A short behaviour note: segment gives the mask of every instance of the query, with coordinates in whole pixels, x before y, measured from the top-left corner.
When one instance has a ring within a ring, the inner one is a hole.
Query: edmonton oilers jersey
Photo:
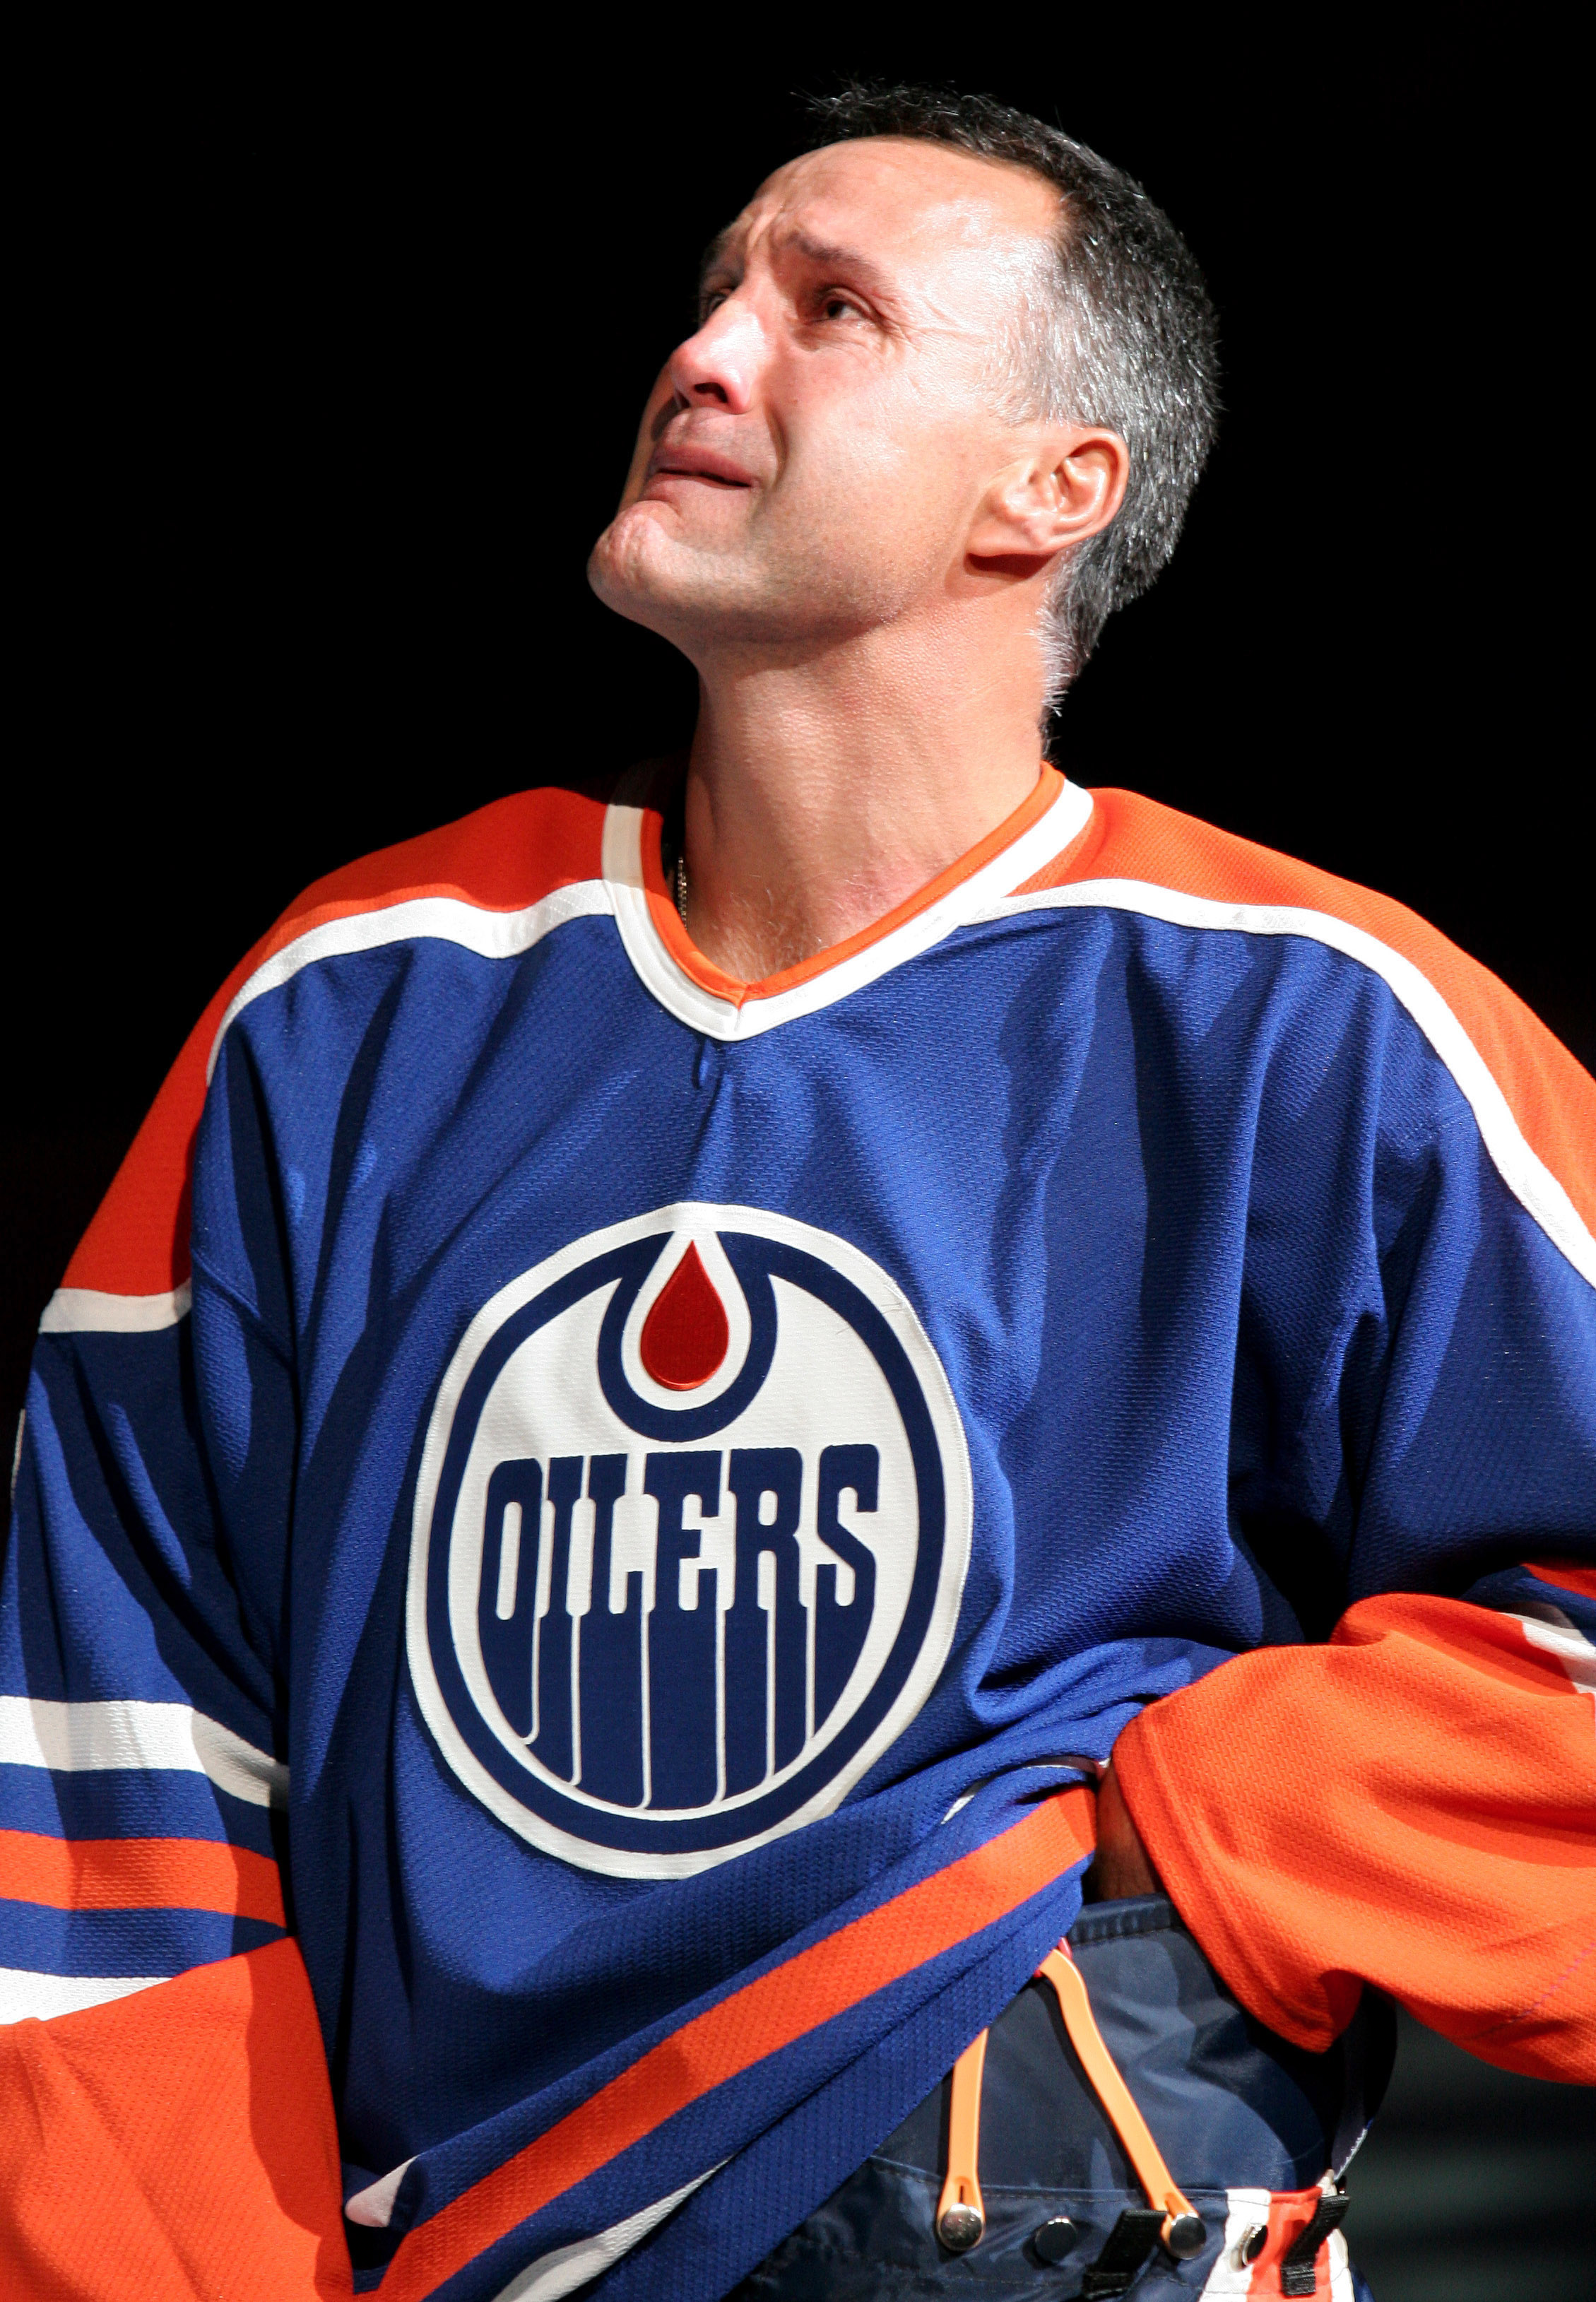
[[[1514,1001],[1401,908],[1121,794],[1086,794],[1049,769],[1014,818],[873,931],[762,985],[727,979],[692,948],[666,891],[651,791],[528,793],[321,882],[237,970],[195,1033],[45,1317],[21,1449],[0,1634],[0,1823],[20,1842],[139,1848],[145,1885],[80,1897],[0,1884],[0,2020],[61,2017],[298,1941],[328,2059],[357,2289],[409,2296],[570,2292],[604,2269],[617,2295],[718,2294],[857,2166],[1021,1988],[1075,1917],[1091,1842],[1088,1785],[1129,1719],[1240,1652],[1321,1636],[1349,1601],[1389,1591],[1461,1592],[1529,1550],[1586,1556],[1596,1516],[1596,1254],[1547,1067],[1567,1063]]]

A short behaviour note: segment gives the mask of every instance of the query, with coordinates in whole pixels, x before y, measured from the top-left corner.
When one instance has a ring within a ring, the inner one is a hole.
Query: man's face
[[[595,546],[589,577],[608,605],[667,634],[693,658],[727,643],[806,650],[939,604],[959,583],[969,533],[993,480],[1020,452],[1014,428],[995,412],[994,375],[1024,286],[1058,220],[1054,192],[1028,172],[924,142],[878,139],[832,146],[793,162],[771,177],[719,242],[704,273],[701,327],[673,356],[649,400],[618,514]]]

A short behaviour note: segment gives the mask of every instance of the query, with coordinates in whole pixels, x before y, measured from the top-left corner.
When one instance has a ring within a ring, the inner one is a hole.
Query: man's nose
[[[728,297],[673,354],[667,371],[676,394],[686,405],[722,407],[733,413],[745,412],[751,404],[762,348],[762,330],[751,305],[736,297]]]

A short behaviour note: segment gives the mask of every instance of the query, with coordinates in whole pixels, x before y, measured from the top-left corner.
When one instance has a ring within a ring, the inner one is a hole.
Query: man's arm
[[[1227,1494],[1239,1550],[1320,1642],[1247,1653],[1145,1715],[1121,1736],[1101,1805],[1103,1891],[1143,1891],[1156,1873],[1243,2004],[1303,2045],[1324,2046],[1350,2015],[1363,1980],[1380,1984],[1478,2054],[1527,2070],[1596,2079],[1592,1992],[1596,1987],[1596,1735],[1592,1721],[1591,1575],[1596,1572],[1596,1084],[1507,988],[1399,905],[1117,793],[1096,794],[1093,835],[1065,875],[1173,889],[1258,932],[1299,931],[1367,971],[1325,971],[1316,997],[1340,1003],[1330,1070],[1321,1036],[1281,1028],[1259,1092]]]
[[[298,1423],[291,1365],[273,1304],[188,1264],[187,1185],[214,1016],[187,1049],[43,1322],[19,1442],[0,1605],[0,2256],[5,2289],[38,2297],[229,2295],[279,2302],[350,2291],[332,2105],[316,2011],[288,1918],[279,1852],[286,1790],[281,1638],[270,1593],[281,1588]],[[262,1157],[242,1097],[199,1151],[232,1166]],[[254,1264],[264,1282],[273,1242],[262,1236]]]
[[[1260,2019],[1306,2047],[1323,2048],[1349,2021],[1365,1982],[1390,1992],[1425,2022],[1485,2059],[1533,2074],[1596,2081],[1596,1092],[1527,1015],[1517,1024],[1516,1096],[1558,1165],[1538,1164],[1474,1080],[1475,1107],[1438,1088],[1393,1029],[1369,1071],[1363,1138],[1345,1144],[1342,1197],[1294,1204],[1300,1139],[1282,1131],[1259,1151],[1271,1202],[1254,1214],[1260,1238],[1289,1236],[1289,1210],[1298,1223],[1303,1252],[1275,1258],[1244,1320],[1243,1337],[1289,1327],[1306,1273],[1336,1272],[1340,1315],[1305,1396],[1274,1398],[1273,1446],[1232,1457],[1231,1494],[1239,1539],[1287,1588],[1340,1582],[1344,1611],[1327,1640],[1246,1653],[1143,1716],[1120,1738],[1105,1814],[1107,1875],[1143,1881],[1155,1871],[1238,1997]],[[1238,1378],[1265,1395],[1256,1355]]]
[[[1529,1571],[1491,1578],[1474,1600],[1392,1594],[1354,1606],[1326,1645],[1265,1649],[1240,1658],[1143,1714],[1121,1737],[1099,1813],[1105,1892],[1151,1892],[1152,1863],[1209,1956],[1250,2012],[1301,2046],[1323,2050],[1347,2024],[1365,1982],[1389,1992],[1427,2024],[1487,2061],[1535,2076],[1596,2083],[1596,1569],[1569,1562],[1544,1562]]]
[[[40,2302],[80,2302],[110,2294],[208,2300],[218,2294],[251,2302],[327,2302],[352,2291],[340,2219],[338,2142],[314,2001],[296,1945],[290,1940],[216,1962],[78,2012],[0,2027],[0,2259],[6,2291]]]
[[[290,1527],[303,1429],[290,1247],[295,1179],[276,1163],[285,1117],[247,1047],[250,999],[293,981],[315,956],[365,948],[371,916],[444,899],[473,943],[599,872],[604,815],[601,800],[552,786],[500,801],[438,832],[358,860],[307,889],[222,986],[182,1051],[46,1313],[33,1368],[0,1601],[0,2233],[41,2296],[101,2292],[113,2243],[127,2254],[123,2291],[258,2297],[265,2302],[349,2291],[337,2136],[321,2029],[291,1926],[292,1887],[284,1874]],[[336,1062],[324,1046],[280,1092],[310,1113],[317,1088],[337,1097]],[[206,2103],[203,2147],[174,2147]],[[79,2203],[70,2229],[57,2212],[65,2196]]]

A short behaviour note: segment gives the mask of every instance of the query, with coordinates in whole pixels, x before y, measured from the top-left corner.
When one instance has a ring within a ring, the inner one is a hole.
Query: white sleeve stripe
[[[0,1697],[0,1762],[66,1772],[105,1770],[170,1770],[205,1774],[220,1789],[248,1803],[265,1807],[286,1802],[290,1769],[219,1723],[181,1703],[133,1701],[66,1702],[17,1696]]]
[[[150,1332],[173,1326],[189,1314],[191,1305],[191,1282],[186,1281],[173,1291],[147,1295],[124,1295],[88,1289],[63,1288],[55,1290],[39,1322],[39,1332]]]
[[[1563,1256],[1588,1282],[1596,1287],[1596,1241],[1561,1185],[1527,1142],[1497,1080],[1444,996],[1417,965],[1361,928],[1310,908],[1225,903],[1130,879],[1100,879],[1013,896],[986,907],[979,916],[996,920],[1034,909],[1106,908],[1136,912],[1176,925],[1260,935],[1303,937],[1340,951],[1381,977],[1424,1035],[1474,1113],[1486,1150],[1508,1188]]]
[[[1503,1609],[1503,1612],[1517,1622],[1529,1645],[1556,1659],[1575,1686],[1596,1695],[1596,1648],[1567,1615],[1551,1604],[1539,1605],[1532,1602],[1522,1607]]]
[[[239,1013],[256,999],[288,982],[305,967],[325,958],[374,950],[394,942],[415,939],[444,940],[492,960],[521,956],[555,928],[576,918],[611,912],[610,892],[601,878],[564,886],[533,905],[509,912],[491,911],[457,897],[423,896],[336,919],[311,928],[266,959],[244,983],[223,1013],[206,1058],[206,1078],[211,1076],[223,1039]]]
[[[120,1998],[171,1979],[164,1975],[125,1977],[68,1977],[0,1967],[0,2026],[29,2019],[46,2021]]]

